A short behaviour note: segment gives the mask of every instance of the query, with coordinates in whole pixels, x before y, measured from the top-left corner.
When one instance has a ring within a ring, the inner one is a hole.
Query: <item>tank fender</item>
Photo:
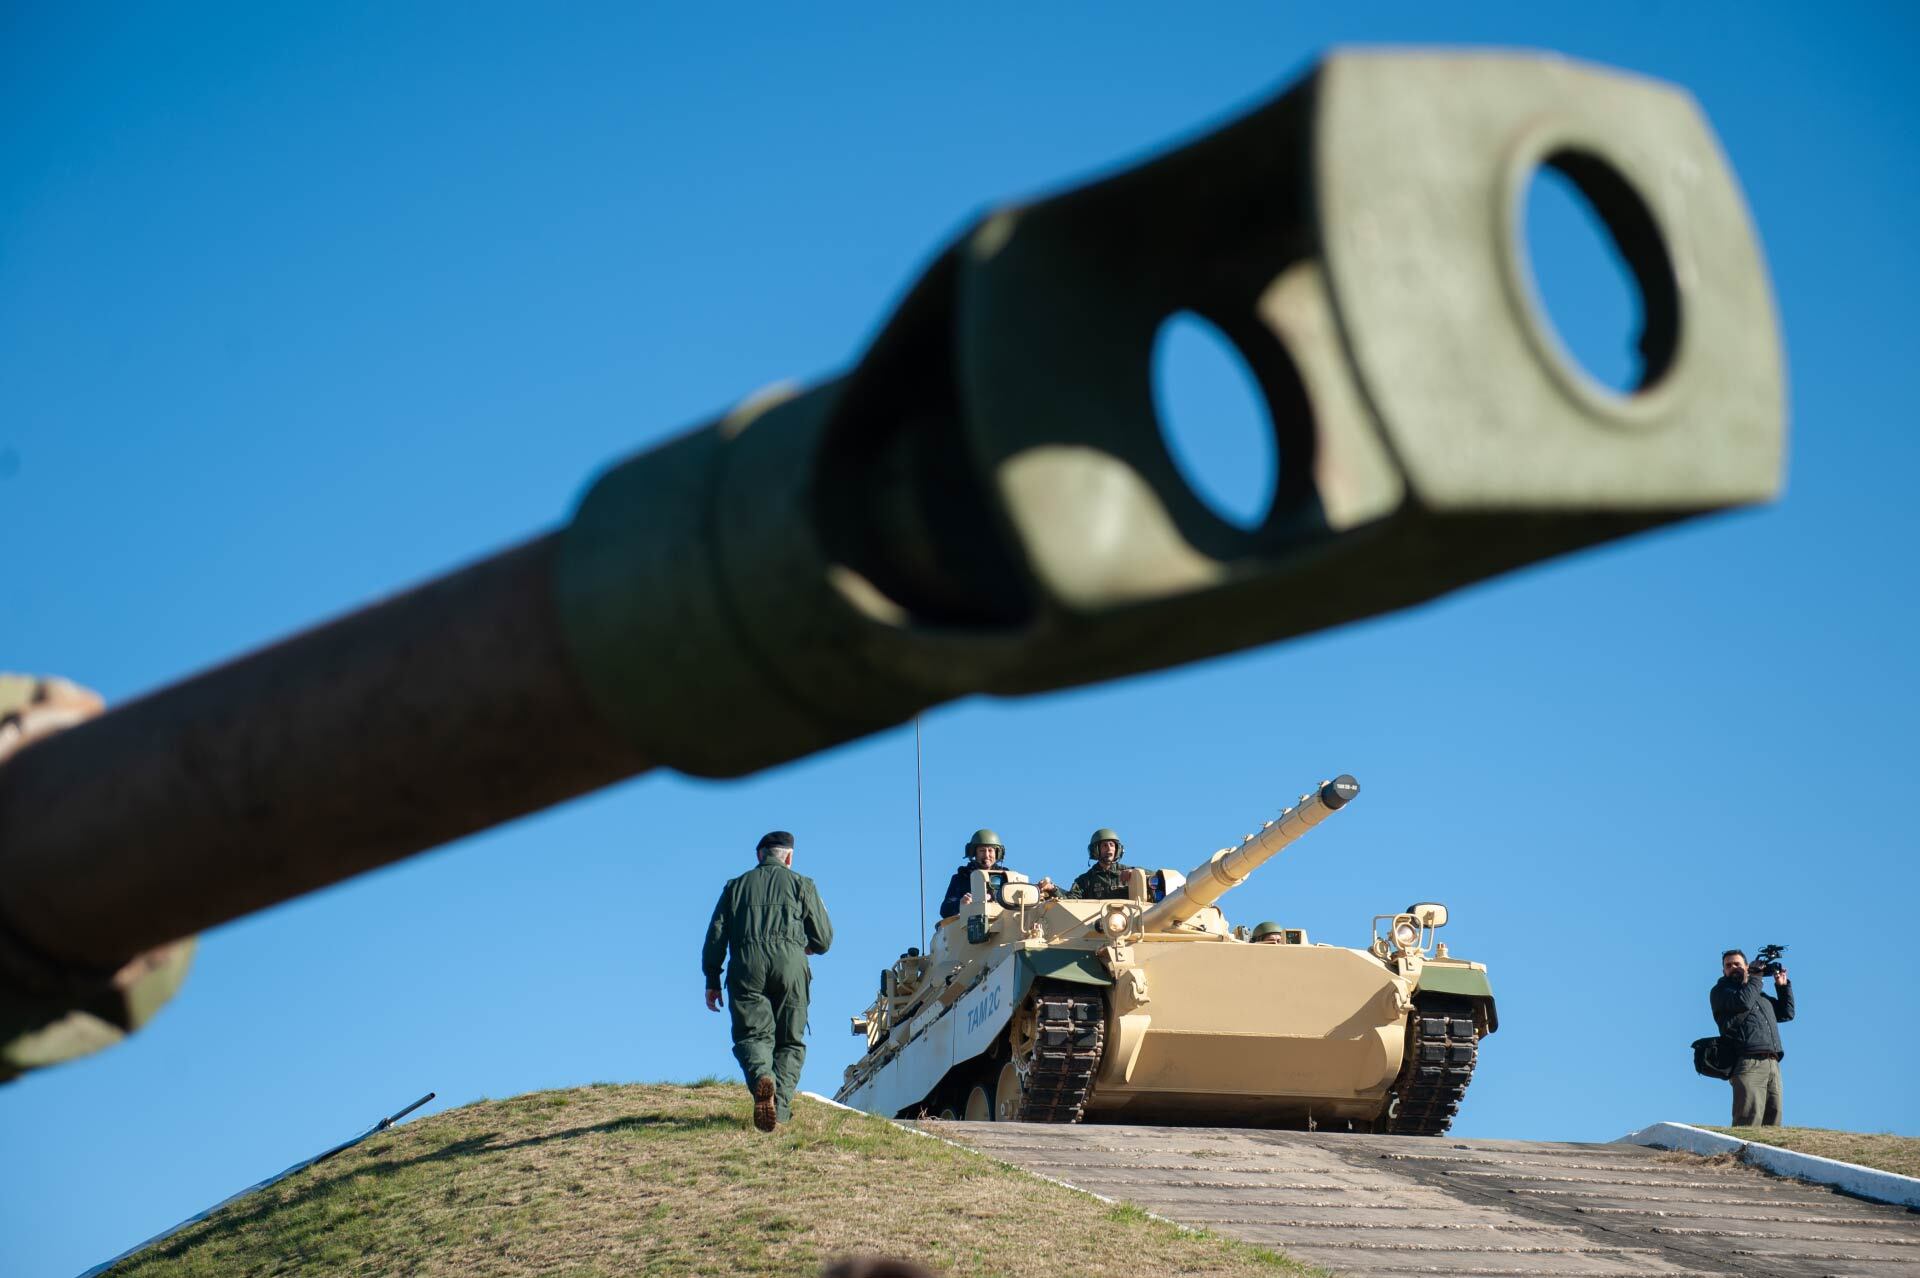
[[[1016,999],[1023,997],[1036,978],[1108,986],[1114,985],[1114,978],[1093,953],[1081,950],[1059,949],[1036,949],[1021,951],[1019,960],[1020,966],[1015,994]]]
[[[1486,1008],[1487,1033],[1493,1033],[1498,1027],[1497,1011],[1487,975],[1483,970],[1467,967],[1424,965],[1417,975],[1416,993],[1432,992],[1470,998],[1480,1001]]]

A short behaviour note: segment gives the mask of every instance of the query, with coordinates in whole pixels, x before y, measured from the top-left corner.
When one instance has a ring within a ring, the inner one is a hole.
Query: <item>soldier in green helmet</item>
[[[1063,895],[1070,899],[1108,899],[1126,897],[1129,868],[1120,862],[1125,847],[1116,831],[1110,828],[1102,828],[1095,831],[1089,839],[1087,855],[1097,863],[1078,877]]]
[[[1284,929],[1276,922],[1269,920],[1260,922],[1251,931],[1249,939],[1253,944],[1285,944]]]
[[[807,956],[826,953],[832,941],[832,924],[812,880],[791,870],[795,838],[787,831],[771,831],[757,843],[758,867],[726,883],[713,914],[701,955],[708,1009],[717,1012],[722,1008],[722,966],[726,967],[725,990],[731,1001],[733,1050],[754,1098],[754,1125],[766,1133],[791,1118],[791,1102],[804,1063],[811,974]]]
[[[996,888],[1005,882],[1005,846],[999,835],[989,827],[976,830],[965,846],[966,861],[951,877],[941,904],[939,917],[943,919],[957,916],[962,906],[972,902],[971,875],[975,869],[987,871]]]

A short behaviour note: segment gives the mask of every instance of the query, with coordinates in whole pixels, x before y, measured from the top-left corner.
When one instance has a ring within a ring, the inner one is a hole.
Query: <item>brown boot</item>
[[[753,1117],[754,1127],[763,1132],[773,1132],[777,1125],[775,1096],[776,1084],[772,1077],[762,1076],[753,1083],[752,1093],[754,1100]]]

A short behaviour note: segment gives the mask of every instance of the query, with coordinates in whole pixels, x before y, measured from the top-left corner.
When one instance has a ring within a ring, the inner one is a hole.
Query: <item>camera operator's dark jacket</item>
[[[1711,990],[1710,999],[1714,1017],[1733,1054],[1743,1057],[1770,1056],[1783,1059],[1785,1055],[1776,1023],[1793,1020],[1795,1006],[1792,983],[1777,987],[1777,996],[1765,995],[1760,977],[1743,982],[1729,976],[1720,979]]]

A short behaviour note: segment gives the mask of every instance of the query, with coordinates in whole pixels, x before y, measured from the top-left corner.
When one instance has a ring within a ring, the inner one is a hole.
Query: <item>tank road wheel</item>
[[[956,1113],[951,1105],[945,1105],[940,1108],[935,1117],[940,1121],[955,1121],[957,1117]]]
[[[1037,1045],[1037,1029],[1035,1021],[1035,1000],[1029,999],[1017,1010],[1009,1026],[1008,1048],[1013,1061],[1030,1061]]]
[[[995,1121],[1019,1121],[1024,1103],[1024,1086],[1018,1066],[1010,1059],[1000,1069],[994,1088],[994,1106],[993,1117]]]
[[[969,1091],[965,1105],[965,1120],[971,1122],[991,1121],[994,1115],[994,1109],[992,1101],[983,1085],[975,1085]]]

